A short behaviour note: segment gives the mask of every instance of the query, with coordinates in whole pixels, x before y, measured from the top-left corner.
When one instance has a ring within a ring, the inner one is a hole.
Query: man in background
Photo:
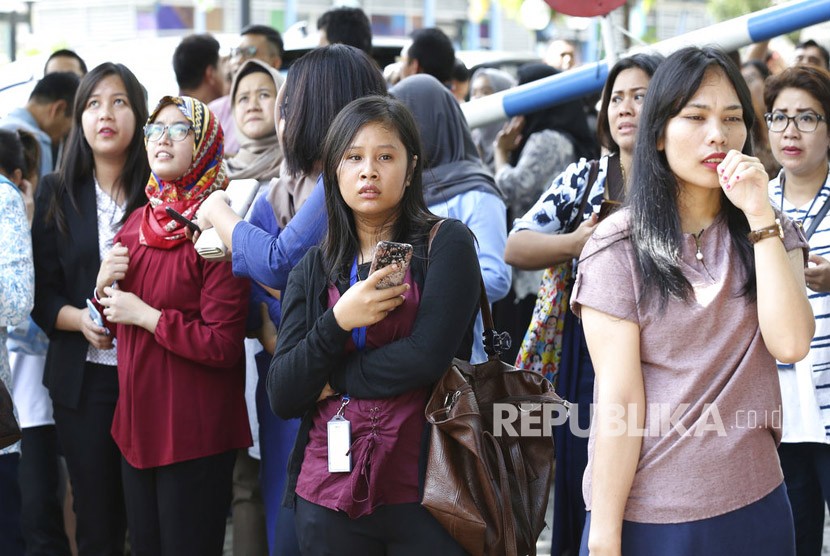
[[[569,41],[561,39],[551,40],[548,46],[544,59],[545,63],[560,71],[566,71],[577,65],[575,49],[573,45]]]
[[[87,74],[87,67],[84,61],[76,52],[66,49],[60,49],[53,52],[46,61],[44,68],[44,75],[52,73],[67,72],[76,74],[80,79]]]
[[[224,80],[219,68],[219,42],[209,33],[193,34],[184,37],[174,51],[172,62],[180,94],[195,98],[207,104],[222,96],[224,89]]]
[[[826,70],[830,69],[830,54],[827,49],[820,45],[815,41],[811,39],[803,42],[796,45],[795,50],[794,65],[807,65],[812,66]]]
[[[432,75],[442,83],[449,87],[452,73],[455,62],[455,50],[448,36],[438,28],[427,28],[414,31],[411,35],[411,42],[404,46],[401,52],[401,79],[420,73],[424,73]]]
[[[362,50],[371,57],[372,53],[372,35],[371,26],[368,18],[361,8],[345,7],[338,7],[325,12],[317,21],[317,27],[320,38],[319,46],[324,46],[337,43],[349,45]]]
[[[471,73],[462,60],[456,58],[451,76],[450,85],[450,89],[453,95],[460,104],[466,102],[470,89]]]
[[[23,129],[35,135],[41,147],[41,161],[39,179],[55,170],[53,151],[53,145],[58,145],[66,136],[71,129],[75,95],[80,81],[77,75],[67,72],[46,74],[36,85],[25,106],[12,111],[0,121],[0,128],[13,130]]]

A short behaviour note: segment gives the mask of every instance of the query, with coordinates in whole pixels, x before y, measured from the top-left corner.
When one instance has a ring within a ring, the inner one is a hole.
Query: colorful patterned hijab
[[[193,126],[195,138],[192,163],[182,176],[172,181],[163,181],[152,172],[145,190],[149,201],[143,210],[139,236],[141,244],[164,249],[170,249],[186,241],[184,226],[171,219],[166,212],[166,207],[170,207],[191,220],[202,201],[213,191],[226,188],[228,183],[227,171],[223,159],[223,132],[218,120],[204,103],[194,98],[165,96],[160,101],[149,117],[148,123],[153,122],[161,109],[171,104],[176,105]]]

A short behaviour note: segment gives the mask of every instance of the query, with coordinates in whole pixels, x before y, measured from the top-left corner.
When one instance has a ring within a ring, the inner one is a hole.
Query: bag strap
[[[504,538],[505,556],[518,556],[514,514],[512,503],[510,479],[500,445],[493,435],[485,430],[482,434],[483,447],[486,454],[489,447],[489,454],[485,458],[485,463],[488,469],[498,483],[494,485],[498,493],[497,504],[501,505],[502,527]]]
[[[824,202],[819,212],[814,219],[813,219],[809,228],[805,233],[806,239],[809,240],[819,225],[830,210],[830,195]]]
[[[484,346],[490,360],[498,359],[498,355],[510,348],[511,340],[508,333],[499,333],[496,331],[481,272],[479,277],[480,287],[480,296],[479,303],[482,316],[484,332]],[[439,220],[432,228],[429,235],[428,245],[427,262],[430,256],[432,243],[440,227],[444,220]]]
[[[583,220],[582,216],[585,210],[590,192],[597,179],[599,168],[599,163],[596,159],[589,162],[589,170],[585,187],[583,191],[579,206],[579,210],[573,219],[570,226],[567,228],[566,233],[570,233],[576,230]]]
[[[808,241],[816,230],[819,225],[830,210],[830,195],[825,200],[819,212],[813,219],[809,228],[805,232],[805,236]],[[783,213],[783,195],[786,179],[786,174],[782,172],[780,180],[780,186],[782,191],[781,196],[781,204],[780,209]],[[805,215],[805,220],[808,215]]]

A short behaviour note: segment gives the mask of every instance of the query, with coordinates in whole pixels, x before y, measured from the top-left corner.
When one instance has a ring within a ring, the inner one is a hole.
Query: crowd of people
[[[234,555],[465,554],[458,541],[421,504],[430,428],[423,413],[432,387],[455,357],[477,363],[487,360],[478,297],[484,287],[498,326],[514,339],[503,360],[545,375],[574,407],[570,424],[553,427],[556,452],[551,555],[820,555],[830,487],[830,54],[814,40],[800,43],[791,67],[755,44],[745,61],[711,47],[686,47],[668,56],[645,53],[624,57],[611,67],[597,106],[579,100],[470,130],[460,104],[566,71],[578,64],[578,52],[565,40],[552,41],[544,63],[526,64],[514,75],[492,68],[471,73],[456,59],[451,40],[438,28],[416,30],[394,66],[381,69],[371,57],[371,24],[359,8],[335,8],[319,18],[320,45],[280,73],[285,46],[277,29],[248,25],[228,58],[210,34],[185,36],[171,57],[180,90],[152,100],[128,66],[107,62],[91,69],[70,49],[53,52],[27,103],[0,120],[0,322],[0,380],[12,394],[23,440],[0,451],[0,555],[221,555],[228,515],[232,518]],[[409,243],[412,263],[370,271],[378,242]],[[226,190],[231,180],[256,179],[258,193],[246,215],[237,213]],[[211,227],[228,249],[222,261],[201,258],[193,245]],[[333,457],[331,444],[349,445],[348,457]],[[390,287],[378,286],[398,270],[404,279]]]

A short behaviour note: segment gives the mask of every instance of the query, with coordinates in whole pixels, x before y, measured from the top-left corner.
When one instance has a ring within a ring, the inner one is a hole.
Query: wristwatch
[[[774,224],[760,229],[749,232],[748,237],[750,243],[754,244],[764,239],[774,237],[779,237],[782,241],[784,238],[784,232],[779,218],[776,218]]]

